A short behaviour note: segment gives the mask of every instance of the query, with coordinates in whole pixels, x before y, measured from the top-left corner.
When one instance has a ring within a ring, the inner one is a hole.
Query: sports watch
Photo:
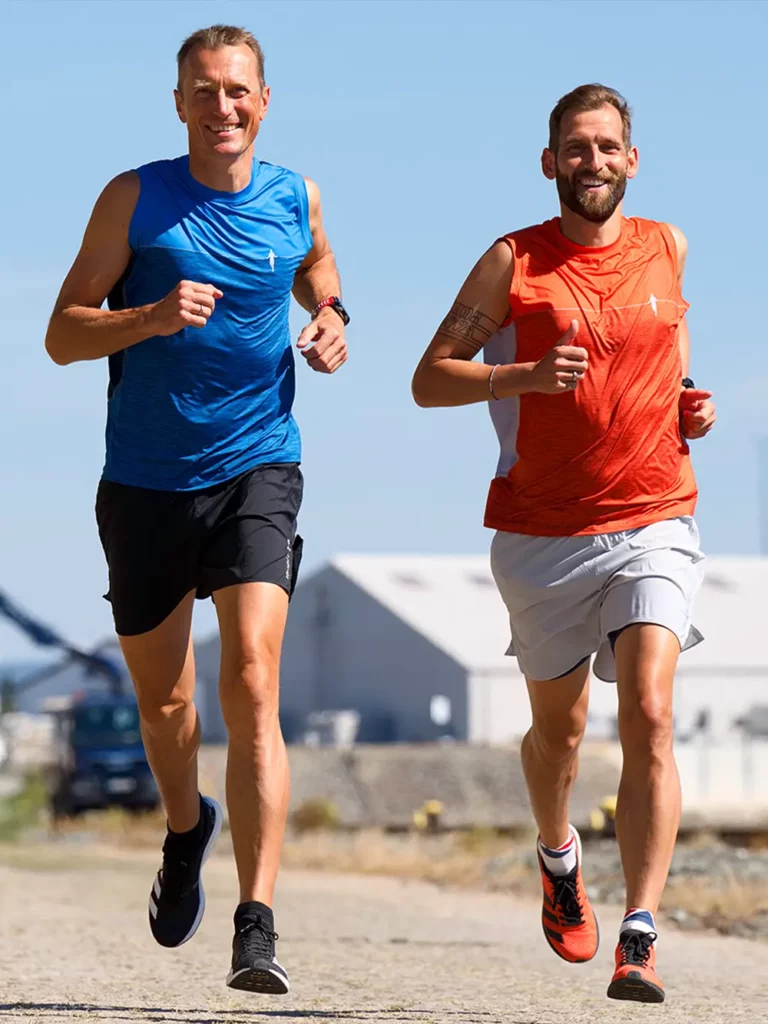
[[[323,308],[330,307],[338,314],[345,326],[350,322],[350,318],[339,297],[335,296],[331,296],[319,302],[312,312],[311,319],[314,320]]]

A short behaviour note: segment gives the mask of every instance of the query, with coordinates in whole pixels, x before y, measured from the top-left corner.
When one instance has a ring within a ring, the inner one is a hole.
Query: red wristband
[[[315,319],[319,312],[324,308],[335,305],[336,301],[335,297],[329,297],[319,302],[314,309],[311,315],[312,319]]]

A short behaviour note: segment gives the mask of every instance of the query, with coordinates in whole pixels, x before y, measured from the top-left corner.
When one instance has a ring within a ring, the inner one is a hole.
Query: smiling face
[[[558,194],[563,205],[582,218],[593,223],[604,223],[613,215],[624,197],[627,180],[635,176],[638,164],[637,149],[626,146],[620,112],[613,105],[607,103],[594,111],[566,111],[561,119],[557,154],[546,148],[542,157],[542,166],[545,176],[556,181]]]
[[[247,44],[207,50],[198,47],[187,56],[180,71],[179,88],[174,92],[179,119],[187,125],[190,153],[206,159],[216,156],[232,161],[250,150],[257,135],[269,104],[269,88],[263,86],[256,55]]]

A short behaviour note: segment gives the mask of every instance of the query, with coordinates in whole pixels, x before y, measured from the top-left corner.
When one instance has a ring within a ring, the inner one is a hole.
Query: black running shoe
[[[236,924],[236,929],[233,944],[232,966],[225,983],[233,989],[269,994],[287,994],[290,988],[286,971],[278,962],[275,955],[275,942],[279,937],[273,929],[273,918],[271,912],[267,911]]]
[[[188,941],[199,927],[205,908],[205,897],[201,879],[201,871],[220,833],[222,824],[222,811],[216,800],[201,796],[200,827],[191,838],[188,834],[178,835],[169,830],[163,848],[163,864],[156,877],[149,899],[149,918],[151,931],[157,942],[164,947],[177,947]]]

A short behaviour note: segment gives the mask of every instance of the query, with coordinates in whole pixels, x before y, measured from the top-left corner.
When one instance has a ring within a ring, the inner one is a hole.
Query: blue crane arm
[[[21,608],[0,590],[0,613],[10,620],[38,646],[56,647],[66,652],[72,660],[79,662],[91,672],[105,676],[118,688],[122,685],[123,677],[120,667],[108,658],[98,653],[90,653],[83,651],[69,643],[48,626],[40,622]]]

